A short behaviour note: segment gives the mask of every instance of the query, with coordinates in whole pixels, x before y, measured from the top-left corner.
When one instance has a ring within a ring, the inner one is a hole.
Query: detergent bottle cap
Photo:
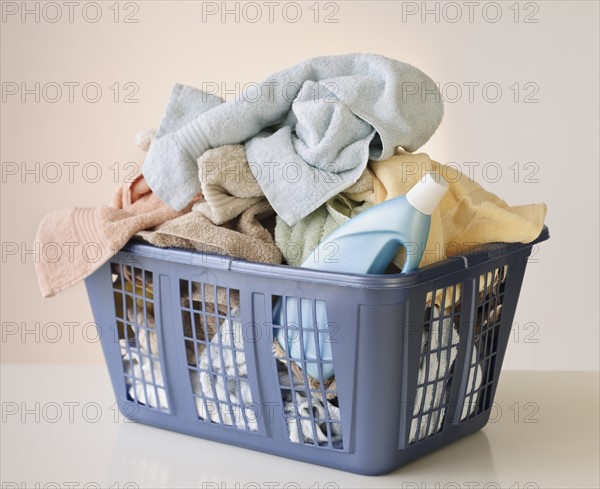
[[[438,174],[434,172],[428,172],[423,179],[419,180],[420,181],[407,192],[406,197],[410,204],[423,214],[430,215],[436,207],[449,188],[448,183]]]

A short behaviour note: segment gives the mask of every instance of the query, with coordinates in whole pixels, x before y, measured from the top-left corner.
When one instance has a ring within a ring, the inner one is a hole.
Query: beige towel
[[[262,224],[275,213],[266,199],[262,199],[248,208],[238,217],[220,226],[214,224],[200,212],[193,211],[178,218],[168,221],[151,231],[145,231],[138,233],[139,237],[152,244],[159,247],[171,247],[188,248],[206,252],[236,257],[251,261],[269,263],[282,263],[282,256],[280,251],[277,247],[269,230]]]
[[[214,224],[220,225],[232,220],[249,207],[264,198],[262,190],[256,181],[251,171],[245,155],[244,145],[225,145],[206,151],[198,160],[199,177],[204,201],[195,204],[193,210],[201,212],[205,216]]]
[[[45,215],[39,225],[35,241],[43,249],[55,251],[52,255],[35,263],[39,286],[44,297],[52,296],[70,286],[89,276],[119,251],[137,231],[154,227],[166,221],[182,214],[171,209],[152,193],[141,175],[130,183],[120,187],[113,197],[113,204],[116,208],[108,207],[63,209]]]

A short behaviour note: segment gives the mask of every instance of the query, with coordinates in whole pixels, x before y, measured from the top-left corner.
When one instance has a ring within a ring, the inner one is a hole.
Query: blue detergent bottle
[[[301,266],[307,268],[333,272],[372,274],[383,274],[402,245],[405,249],[406,257],[402,270],[402,274],[418,268],[428,239],[432,213],[448,189],[448,183],[436,173],[430,172],[405,194],[374,206],[354,217],[325,238]],[[276,304],[273,318],[275,325],[288,324],[287,335],[284,328],[276,326],[275,333],[279,343],[286,351],[288,356],[302,368],[302,356],[305,361],[304,371],[315,378],[326,380],[334,375],[331,346],[327,322],[326,303],[320,299],[315,301],[315,310],[313,315],[312,300],[287,297],[284,301],[286,311],[282,310],[281,300]],[[315,315],[319,333],[315,339],[315,332],[303,329],[301,336],[297,327],[313,328]]]

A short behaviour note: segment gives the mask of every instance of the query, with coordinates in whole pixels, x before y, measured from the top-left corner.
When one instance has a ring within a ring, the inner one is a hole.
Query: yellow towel
[[[495,242],[530,242],[538,237],[543,227],[547,209],[544,203],[510,207],[506,202],[482,187],[455,168],[441,164],[432,160],[424,153],[415,154],[401,153],[386,160],[370,162],[369,166],[372,171],[376,204],[404,194],[422,178],[427,171],[437,171],[449,184],[449,189],[432,215],[430,233],[420,267],[440,261],[451,256],[467,253],[475,246]],[[397,266],[401,267],[405,258],[399,254],[394,261]]]

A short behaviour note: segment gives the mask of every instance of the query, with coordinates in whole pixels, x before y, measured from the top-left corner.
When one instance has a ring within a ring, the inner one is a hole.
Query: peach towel
[[[143,176],[139,175],[134,180],[119,187],[113,196],[112,207],[103,206],[94,208],[73,208],[56,211],[43,216],[34,241],[40,245],[40,249],[57,249],[56,253],[51,256],[47,256],[35,263],[39,286],[44,297],[50,297],[89,276],[119,251],[133,235],[142,230],[153,228],[166,221],[177,217],[189,211],[190,206],[181,212],[175,211],[160,200],[150,189]]]

